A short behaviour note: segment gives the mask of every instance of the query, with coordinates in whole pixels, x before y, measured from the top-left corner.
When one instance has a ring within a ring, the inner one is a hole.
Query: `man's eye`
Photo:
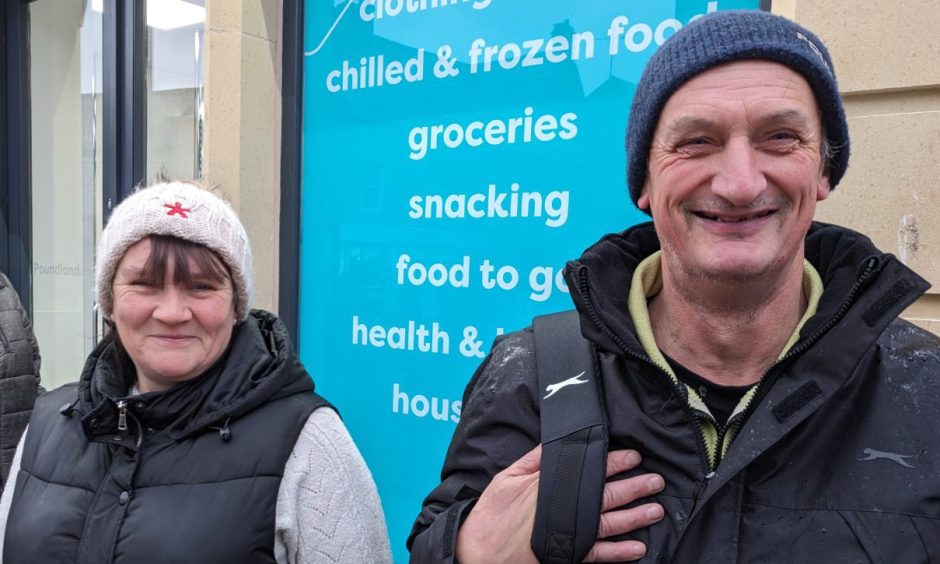
[[[791,131],[782,130],[772,132],[765,137],[765,141],[759,144],[768,150],[779,151],[791,151],[802,141],[802,137],[798,134]]]
[[[770,132],[766,137],[768,141],[777,143],[782,142],[799,142],[804,140],[804,136],[798,132],[791,130],[779,130]]]
[[[693,154],[707,153],[712,148],[716,146],[715,142],[710,138],[702,136],[698,137],[694,137],[683,140],[677,143],[675,150],[680,153]]]

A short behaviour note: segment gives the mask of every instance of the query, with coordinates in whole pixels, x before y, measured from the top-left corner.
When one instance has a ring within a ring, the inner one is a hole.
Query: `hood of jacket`
[[[297,358],[285,325],[273,314],[260,310],[252,310],[247,319],[237,324],[227,349],[219,359],[202,375],[159,392],[150,392],[131,397],[127,394],[136,378],[133,367],[119,360],[113,337],[104,338],[87,359],[78,386],[78,396],[69,408],[81,414],[84,432],[90,440],[105,440],[115,434],[119,424],[119,402],[133,403],[133,410],[128,412],[138,425],[168,432],[173,439],[183,439],[210,429],[227,429],[228,423],[266,403],[285,396],[313,391],[314,383]]]
[[[849,229],[814,221],[805,238],[805,257],[817,270],[825,288],[816,312],[802,328],[800,338],[793,348],[798,349],[830,330],[850,311],[861,310],[865,324],[857,338],[873,342],[895,317],[931,286],[890,254],[879,251],[868,237]],[[628,296],[634,272],[641,261],[661,248],[652,222],[646,222],[620,233],[607,235],[586,250],[579,259],[568,262],[564,274],[580,317],[583,335],[605,350],[645,357],[628,309]]]

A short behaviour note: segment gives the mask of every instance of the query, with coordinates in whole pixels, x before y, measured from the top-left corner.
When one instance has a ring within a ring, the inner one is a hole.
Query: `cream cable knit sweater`
[[[277,499],[276,512],[275,554],[279,564],[335,563],[391,563],[390,549],[382,508],[372,476],[342,422],[332,409],[321,408],[311,413],[286,464]],[[21,439],[13,462],[7,487],[0,499],[0,533],[5,529],[20,463],[23,442]],[[4,535],[0,534],[0,557],[2,561]]]

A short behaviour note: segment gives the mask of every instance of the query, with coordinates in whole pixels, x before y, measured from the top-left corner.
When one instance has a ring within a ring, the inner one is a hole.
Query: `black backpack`
[[[562,564],[580,563],[596,541],[605,482],[608,435],[602,388],[596,368],[594,346],[581,335],[578,315],[573,309],[565,312],[536,317],[533,321],[540,399],[540,414],[542,453],[537,508],[531,543],[535,555],[541,563]]]

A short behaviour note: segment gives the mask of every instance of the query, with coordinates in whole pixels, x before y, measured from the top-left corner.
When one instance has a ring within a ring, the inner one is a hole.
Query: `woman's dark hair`
[[[158,235],[152,235],[148,237],[151,243],[150,254],[141,274],[143,280],[155,286],[163,286],[171,255],[174,263],[173,283],[185,286],[191,285],[193,276],[190,267],[190,258],[194,261],[202,275],[214,282],[220,283],[232,277],[228,268],[215,252],[203,245],[186,240],[170,236]]]

